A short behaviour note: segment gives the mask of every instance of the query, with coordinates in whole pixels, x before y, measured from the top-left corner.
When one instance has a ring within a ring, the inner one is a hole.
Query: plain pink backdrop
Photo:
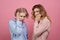
[[[60,40],[60,17],[59,19],[60,15],[60,0],[0,0],[0,40],[10,40],[10,33],[8,27],[8,21],[13,18],[14,18],[14,13],[16,8],[23,7],[27,9],[29,13],[29,15],[30,15],[28,19],[25,20],[26,24],[27,22],[28,32],[29,40],[31,40],[32,33],[33,27],[33,20],[31,18],[31,9],[33,5],[38,4],[42,4],[45,8],[52,21],[51,29],[50,34],[48,38],[48,40]]]

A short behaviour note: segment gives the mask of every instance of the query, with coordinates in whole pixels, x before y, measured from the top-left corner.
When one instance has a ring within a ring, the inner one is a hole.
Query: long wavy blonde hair
[[[45,18],[46,16],[51,22],[51,20],[47,14],[47,13],[45,9],[41,4],[36,4],[38,5],[34,5],[32,9],[32,17],[35,21],[35,14],[34,9],[36,8],[41,9],[39,11],[41,15],[41,19]]]

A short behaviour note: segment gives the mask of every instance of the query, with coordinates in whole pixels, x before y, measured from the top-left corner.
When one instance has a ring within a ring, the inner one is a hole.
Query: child
[[[9,21],[9,27],[11,36],[11,40],[27,40],[27,36],[28,38],[27,34],[27,30],[26,25],[24,21],[25,18],[28,17],[28,13],[26,9],[24,8],[18,8],[17,10],[16,8],[15,17],[15,18]]]

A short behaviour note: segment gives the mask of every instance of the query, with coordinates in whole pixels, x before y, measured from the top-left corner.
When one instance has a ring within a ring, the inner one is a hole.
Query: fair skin
[[[41,14],[40,13],[38,8],[35,8],[34,10],[35,14],[36,18],[35,16],[35,21],[40,21]]]
[[[34,35],[33,35],[35,38],[38,37],[42,32],[44,32],[48,27],[47,27],[47,24],[45,24],[43,25],[44,27],[41,27],[41,25],[39,26],[37,25],[38,26],[38,28],[36,28],[36,30],[35,30],[36,32],[34,33]],[[41,17],[41,15],[38,8],[37,8],[34,9],[34,12],[35,12],[35,16],[37,16],[35,17],[35,23],[38,24],[38,21],[42,21],[40,18]],[[36,31],[37,30],[37,31]],[[39,30],[39,31],[38,31]]]
[[[35,23],[39,24],[38,23],[39,20],[40,22],[40,19],[41,15],[38,8],[36,8],[34,9],[35,15]],[[32,35],[36,38],[37,36],[37,34]]]
[[[22,12],[22,13],[17,12],[16,19],[19,21],[24,21],[25,17],[26,17],[26,13]]]
[[[34,9],[35,15],[35,21],[37,24],[39,20],[40,21],[41,14],[40,13],[38,8],[36,8]]]

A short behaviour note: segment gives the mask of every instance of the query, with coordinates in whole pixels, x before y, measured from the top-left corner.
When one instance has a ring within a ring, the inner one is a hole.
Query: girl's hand
[[[41,15],[36,15],[35,20],[36,21],[40,21],[40,19]]]
[[[19,13],[17,13],[16,18],[19,22]]]

